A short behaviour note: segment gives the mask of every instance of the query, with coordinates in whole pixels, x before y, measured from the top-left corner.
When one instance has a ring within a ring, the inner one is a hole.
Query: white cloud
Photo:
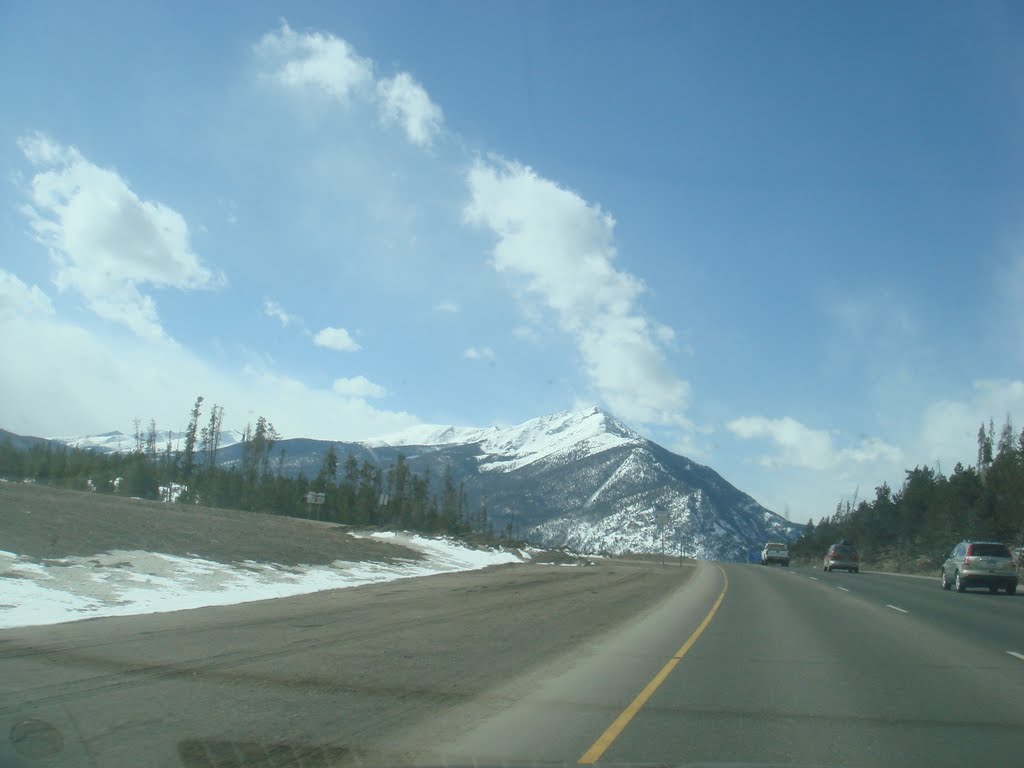
[[[138,290],[143,285],[183,289],[212,288],[224,280],[205,267],[190,247],[188,225],[178,212],[160,203],[141,200],[116,172],[93,165],[75,148],[62,146],[41,133],[20,139],[18,143],[28,161],[41,170],[32,178],[29,194],[30,204],[23,207],[37,241],[46,246],[55,269],[54,282],[60,291],[73,290],[82,296],[90,310],[102,318],[125,325],[142,338],[155,339],[163,336],[153,299]]]
[[[276,319],[284,327],[288,327],[295,319],[292,315],[288,314],[278,302],[266,298],[263,305],[264,314],[269,317]]]
[[[34,285],[30,287],[14,275],[0,268],[0,316],[21,317],[25,318],[43,316],[50,316],[54,314],[54,310],[51,300],[44,292]]]
[[[468,222],[488,227],[499,238],[492,254],[494,269],[524,277],[527,297],[535,297],[556,314],[560,328],[575,339],[588,378],[606,404],[626,421],[656,424],[686,424],[682,413],[689,402],[689,384],[668,370],[662,346],[672,338],[672,329],[646,319],[637,303],[645,287],[636,276],[615,269],[614,220],[597,206],[535,174],[529,167],[495,158],[489,162],[477,161],[466,174],[471,198],[464,212]]]
[[[434,309],[438,312],[454,314],[461,312],[461,307],[456,302],[449,300],[438,302]]]
[[[464,357],[471,360],[480,360],[493,361],[496,359],[496,355],[493,349],[487,346],[482,347],[473,347],[467,348],[464,352]]]
[[[976,464],[978,427],[993,419],[997,433],[1009,414],[1018,432],[1024,423],[1024,380],[993,379],[973,381],[971,395],[965,400],[942,400],[930,404],[922,415],[920,431],[920,455],[923,462],[940,461],[947,473],[957,461],[969,466]]]
[[[363,376],[359,376],[351,378],[339,378],[334,381],[332,389],[335,393],[344,397],[355,398],[381,398],[387,395],[385,388],[369,380]]]
[[[292,87],[317,87],[332,97],[345,103],[353,93],[370,86],[373,80],[373,66],[370,60],[359,56],[345,40],[332,35],[314,32],[297,34],[285,21],[278,31],[265,34],[256,47],[256,52],[273,67],[272,77],[281,84]]]
[[[410,142],[418,146],[427,147],[431,145],[435,137],[440,133],[443,122],[443,116],[441,108],[431,101],[425,89],[407,73],[402,72],[393,77],[378,82],[379,106],[382,119],[386,122],[397,121],[401,123]]]
[[[202,394],[208,404],[217,403],[225,406],[225,425],[239,430],[262,414],[271,420],[283,436],[338,440],[363,440],[403,430],[420,422],[408,412],[379,410],[362,399],[345,396],[326,388],[312,387],[259,362],[240,367],[213,365],[171,341],[118,337],[116,341],[48,316],[7,315],[0,311],[0,357],[4,362],[4,373],[0,378],[0,426],[18,433],[48,436],[130,429],[132,418],[156,419],[159,427],[182,431],[196,396]]]
[[[768,439],[776,445],[778,453],[761,457],[759,461],[763,466],[773,468],[784,466],[791,466],[815,470],[832,470],[849,463],[858,464],[895,463],[901,460],[902,454],[897,448],[877,438],[864,438],[855,446],[837,450],[829,432],[810,428],[790,417],[771,419],[760,417],[744,417],[728,422],[727,427],[733,434],[743,439]]]
[[[361,347],[351,336],[347,330],[342,328],[326,327],[314,335],[313,340],[315,345],[339,351],[358,351]]]
[[[418,147],[430,147],[443,128],[443,111],[430,98],[426,90],[408,72],[400,72],[391,77],[376,79],[373,60],[359,56],[348,42],[334,35],[318,32],[298,33],[283,21],[279,30],[265,34],[255,47],[256,54],[268,64],[272,79],[285,87],[318,89],[344,106],[357,98],[375,105],[383,124],[398,123],[402,128],[408,141]]]

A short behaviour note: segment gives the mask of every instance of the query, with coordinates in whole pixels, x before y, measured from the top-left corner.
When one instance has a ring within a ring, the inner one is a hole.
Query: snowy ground
[[[89,557],[74,557],[40,562],[0,550],[0,628],[60,623],[93,617],[129,615],[240,603],[417,576],[476,569],[499,564],[528,561],[529,553],[472,549],[454,541],[397,533],[372,533],[365,536],[400,544],[423,554],[422,560],[385,563],[336,561],[329,565],[288,566],[254,562],[225,564],[193,557],[182,557],[142,551],[114,551]]]

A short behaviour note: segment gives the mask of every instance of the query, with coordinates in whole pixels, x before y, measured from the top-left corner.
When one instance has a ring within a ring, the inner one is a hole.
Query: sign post
[[[320,510],[326,498],[326,494],[310,491],[302,498],[307,504],[307,517],[310,517],[311,508],[315,504],[317,508],[317,519],[320,520]]]

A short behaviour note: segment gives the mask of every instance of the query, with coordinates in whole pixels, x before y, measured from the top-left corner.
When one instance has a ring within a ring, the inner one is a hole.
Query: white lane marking
[[[1023,661],[1024,661],[1024,654],[1012,651],[1007,651],[1008,654],[1017,658]]]
[[[808,577],[812,580],[819,580],[818,577],[812,576]]]
[[[909,611],[896,606],[890,604],[886,604],[886,607],[888,607],[894,610],[905,614],[909,613]]]
[[[838,586],[837,589],[838,589],[845,592],[848,592],[851,591],[846,588],[841,586]]]

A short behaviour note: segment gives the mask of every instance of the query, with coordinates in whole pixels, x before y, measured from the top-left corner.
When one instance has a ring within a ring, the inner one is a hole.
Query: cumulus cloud
[[[224,280],[211,272],[191,249],[188,226],[181,214],[162,203],[141,200],[115,171],[98,167],[86,159],[75,147],[61,145],[39,133],[21,139],[18,144],[27,160],[39,170],[31,179],[28,204],[23,209],[36,240],[47,248],[55,271],[54,282],[60,291],[72,290],[82,296],[88,308],[100,317],[127,326],[138,336],[153,339],[164,336],[153,298],[139,291],[141,286],[184,289],[214,288]]]
[[[288,327],[295,319],[293,316],[286,312],[282,306],[277,302],[269,299],[264,300],[263,310],[265,315],[275,319],[284,327]]]
[[[545,307],[555,313],[560,329],[574,337],[588,378],[606,404],[628,421],[655,424],[682,424],[689,397],[689,384],[668,370],[663,347],[673,336],[671,329],[647,319],[637,304],[645,286],[637,277],[615,268],[614,219],[598,207],[520,164],[495,158],[488,161],[477,160],[466,175],[471,197],[464,214],[468,222],[488,227],[498,238],[491,257],[496,270],[521,276],[525,281],[525,296],[540,300]]]
[[[446,300],[437,304],[434,309],[438,312],[454,314],[460,312],[461,310],[460,306],[455,302],[450,300]]]
[[[299,33],[292,29],[285,21],[279,30],[265,34],[256,46],[256,52],[272,67],[272,78],[283,85],[293,87],[317,87],[340,102],[346,102],[354,93],[370,86],[373,81],[373,66],[370,60],[359,56],[345,40],[332,35],[315,32]]]
[[[352,378],[339,378],[334,381],[332,389],[335,393],[344,397],[357,398],[381,398],[387,395],[385,388],[369,380],[363,376],[357,376]]]
[[[331,34],[316,32],[298,33],[284,21],[279,29],[264,35],[255,47],[256,54],[269,66],[271,79],[282,85],[294,88],[315,88],[344,105],[358,98],[374,106],[385,124],[396,123],[401,126],[408,141],[416,146],[430,147],[443,128],[443,114],[441,108],[431,100],[426,90],[408,72],[400,72],[391,77],[376,79],[373,60],[359,56],[348,42]]]
[[[326,327],[314,335],[313,341],[315,345],[339,351],[358,351],[361,347],[351,336],[347,330],[343,328]]]
[[[480,360],[493,361],[496,359],[496,355],[493,349],[487,346],[482,347],[473,347],[467,348],[464,352],[464,357],[471,360]]]
[[[407,73],[402,72],[393,77],[378,82],[379,109],[382,119],[386,122],[397,121],[403,126],[409,142],[422,147],[430,146],[436,136],[440,133],[443,121],[442,109],[431,101],[425,89]]]
[[[30,287],[13,274],[0,268],[0,316],[19,317],[27,318],[54,315],[54,309],[50,298],[40,289],[34,285]]]
[[[831,434],[824,430],[815,430],[790,417],[771,419],[760,417],[743,417],[729,422],[726,427],[734,434],[743,439],[768,439],[779,449],[776,454],[763,456],[759,460],[763,466],[772,467],[790,466],[816,470],[826,470],[835,469],[849,463],[860,464],[891,463],[900,461],[902,455],[899,449],[876,438],[865,438],[852,447],[838,449],[834,446]]]

